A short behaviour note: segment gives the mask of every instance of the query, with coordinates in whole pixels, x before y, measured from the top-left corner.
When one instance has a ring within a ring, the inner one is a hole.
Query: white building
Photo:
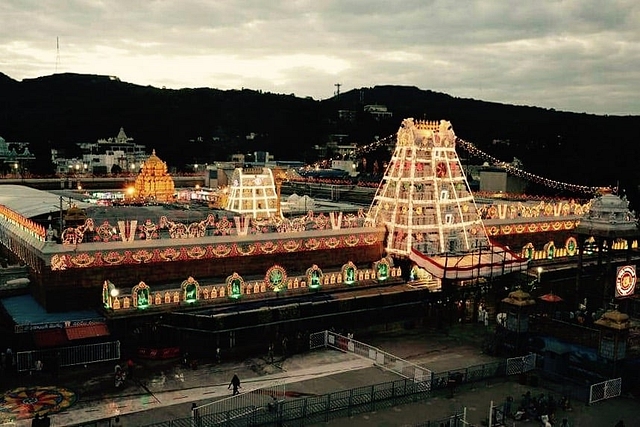
[[[55,164],[57,173],[67,173],[75,171],[83,171],[86,173],[111,173],[113,167],[118,166],[121,171],[137,172],[141,167],[148,156],[145,145],[137,144],[133,142],[133,138],[127,136],[123,128],[120,128],[118,135],[107,139],[100,139],[96,142],[78,144],[83,153],[81,160],[75,159],[59,158],[57,150],[52,149],[52,162]]]

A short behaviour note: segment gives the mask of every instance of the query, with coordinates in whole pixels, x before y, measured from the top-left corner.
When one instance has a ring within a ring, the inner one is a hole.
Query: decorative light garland
[[[609,187],[597,187],[572,184],[553,180],[537,175],[528,172],[515,167],[511,164],[500,160],[484,152],[471,143],[456,137],[456,144],[458,145],[470,154],[481,158],[492,163],[492,164],[503,168],[509,173],[513,175],[545,186],[551,188],[571,191],[583,194],[594,195],[600,194],[604,189],[615,192],[616,189]]]
[[[509,173],[513,175],[550,188],[564,190],[592,196],[603,193],[603,191],[617,193],[617,188],[611,187],[602,187],[578,185],[549,179],[523,170],[516,167],[509,163],[500,160],[479,149],[473,144],[460,138],[456,137],[456,144],[469,153],[491,163],[493,165],[503,168]],[[350,152],[348,156],[351,159],[355,159],[366,153],[370,153],[383,146],[395,143],[396,135],[390,135],[363,146],[358,147]]]

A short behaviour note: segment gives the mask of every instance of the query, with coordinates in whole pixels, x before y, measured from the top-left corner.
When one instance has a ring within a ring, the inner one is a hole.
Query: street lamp
[[[539,284],[541,279],[541,274],[543,270],[543,268],[542,267],[538,267],[537,270],[537,279]]]

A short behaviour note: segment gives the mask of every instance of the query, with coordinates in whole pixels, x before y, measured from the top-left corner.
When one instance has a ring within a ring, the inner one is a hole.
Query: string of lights
[[[596,195],[601,193],[605,188],[600,187],[579,185],[553,180],[525,171],[509,163],[500,160],[479,149],[471,143],[460,138],[456,138],[456,145],[462,148],[470,154],[489,162],[493,165],[504,169],[509,173],[513,175],[546,187],[555,189],[564,190],[587,195]],[[612,191],[615,189],[610,188],[605,189]]]
[[[617,189],[609,187],[601,187],[580,185],[553,180],[528,172],[517,167],[512,164],[500,160],[479,149],[472,143],[460,138],[456,138],[456,145],[462,148],[470,154],[490,163],[494,166],[505,169],[508,173],[534,183],[550,188],[593,196],[601,193],[605,190],[615,193]],[[354,160],[381,147],[395,144],[396,135],[390,135],[386,137],[378,139],[371,143],[358,147],[349,153],[349,158]]]

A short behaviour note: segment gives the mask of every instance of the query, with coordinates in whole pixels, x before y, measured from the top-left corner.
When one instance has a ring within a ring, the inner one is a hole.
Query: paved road
[[[375,366],[368,360],[333,350],[319,350],[293,356],[273,364],[259,357],[242,361],[224,361],[220,364],[204,363],[195,370],[183,368],[177,361],[160,362],[138,361],[133,380],[128,380],[125,387],[116,389],[113,384],[113,364],[62,371],[58,377],[25,375],[4,379],[4,390],[19,385],[39,384],[66,387],[78,393],[78,401],[65,411],[52,416],[52,426],[63,426],[122,415],[123,426],[140,426],[189,416],[192,403],[202,404],[230,396],[227,385],[235,372],[241,379],[244,392],[283,382],[287,382],[287,392],[317,395],[400,379],[396,374]],[[507,395],[517,398],[529,390],[535,396],[553,389],[554,384],[542,384],[538,387],[522,385],[515,381],[501,381],[493,380],[465,386],[452,397],[446,393],[436,394],[427,401],[404,405],[323,423],[332,426],[413,426],[426,421],[440,419],[466,407],[467,418],[471,425],[479,425],[487,418],[490,402],[503,402]],[[464,368],[494,361],[494,357],[484,354],[480,350],[486,331],[482,325],[456,325],[447,334],[437,331],[395,331],[356,338],[390,353],[426,367],[436,372]],[[588,406],[574,401],[573,411],[559,414],[559,418],[566,416],[573,426],[613,427],[619,418],[625,419],[628,427],[636,419],[638,400],[630,397],[622,397]],[[16,426],[29,426],[30,420],[17,421]],[[532,422],[518,422],[514,425],[540,425]]]

